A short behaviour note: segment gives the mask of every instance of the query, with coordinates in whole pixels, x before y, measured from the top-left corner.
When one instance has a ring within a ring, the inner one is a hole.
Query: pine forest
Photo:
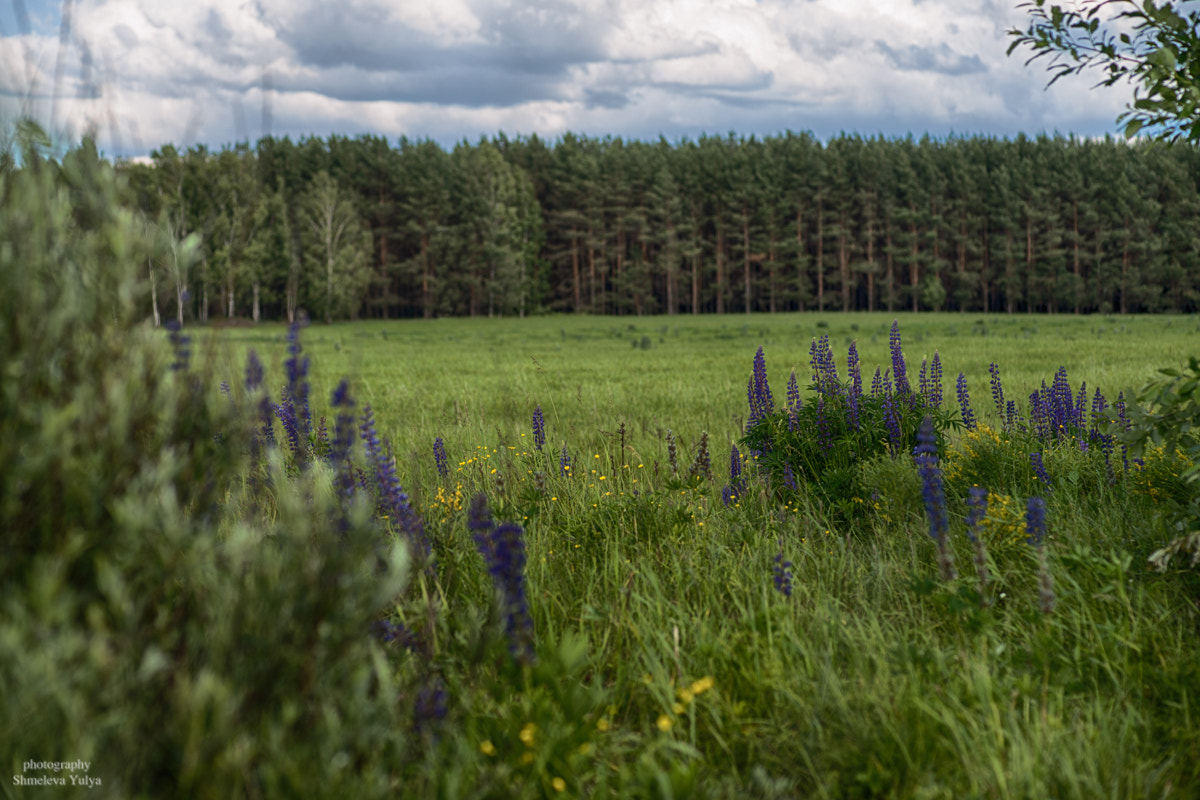
[[[130,200],[168,244],[147,264],[154,286],[154,315],[186,320],[371,318],[527,315],[554,312],[628,315],[857,310],[1103,313],[1192,312],[1200,305],[1200,154],[1191,146],[1060,137],[886,139],[844,135],[823,143],[811,134],[789,134],[767,138],[711,137],[668,143],[565,135],[552,145],[535,136],[462,142],[449,151],[431,140],[389,142],[383,137],[271,138],[221,149],[161,147],[146,163],[124,163]]]

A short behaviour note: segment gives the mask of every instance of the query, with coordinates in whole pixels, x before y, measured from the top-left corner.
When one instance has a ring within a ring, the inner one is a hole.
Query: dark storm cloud
[[[626,107],[630,101],[629,94],[619,91],[589,89],[584,89],[584,97],[586,108],[602,108],[612,110],[616,110]]]
[[[958,76],[986,72],[987,68],[977,54],[968,56],[957,53],[944,42],[936,47],[910,45],[895,50],[882,40],[876,40],[875,45],[896,68],[907,71],[921,71],[934,72],[952,76]]]
[[[560,83],[546,76],[526,75],[494,70],[473,70],[451,67],[405,72],[370,72],[346,66],[323,70],[312,78],[275,77],[275,90],[287,92],[311,92],[342,101],[355,102],[388,101],[453,105],[473,108],[517,105],[525,102],[562,98],[565,92]]]
[[[473,41],[442,43],[367,3],[351,9],[323,4],[278,26],[278,39],[293,51],[297,65],[321,77],[306,82],[298,78],[279,82],[278,89],[315,91],[340,100],[380,100],[410,102],[436,102],[473,107],[562,99],[571,68],[606,59],[603,38],[612,23],[559,3],[543,2],[512,8],[485,9],[479,17],[480,27]]]

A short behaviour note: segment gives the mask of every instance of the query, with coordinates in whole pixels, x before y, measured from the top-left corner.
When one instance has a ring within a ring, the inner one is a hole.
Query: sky
[[[555,140],[565,133],[648,139],[811,131],[823,140],[843,132],[884,137],[1060,133],[1094,137],[1116,132],[1115,119],[1132,97],[1130,87],[1094,88],[1099,73],[1063,79],[1050,89],[1044,60],[1026,66],[1027,52],[1006,56],[1010,29],[1028,21],[1017,0],[339,0],[0,0],[0,113],[6,120],[24,112],[71,137],[91,128],[103,152],[113,157],[141,157],[164,144],[220,146],[269,135],[374,135],[436,140],[445,146],[502,132]]]

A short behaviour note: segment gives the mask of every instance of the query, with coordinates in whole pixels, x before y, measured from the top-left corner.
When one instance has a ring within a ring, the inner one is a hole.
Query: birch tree
[[[327,324],[335,317],[353,315],[361,303],[370,280],[369,256],[371,244],[368,233],[364,229],[352,200],[325,171],[321,171],[312,180],[301,204],[300,216],[304,243],[304,256],[309,282],[309,295]]]

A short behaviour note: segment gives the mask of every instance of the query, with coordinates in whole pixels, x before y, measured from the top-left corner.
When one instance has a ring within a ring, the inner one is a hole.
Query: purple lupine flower
[[[982,487],[974,486],[968,490],[968,497],[967,536],[972,543],[977,542],[981,524],[986,516],[988,505],[988,490]]]
[[[190,360],[190,337],[182,332],[182,326],[176,318],[168,321],[164,324],[168,332],[168,338],[175,352],[175,361],[170,365],[170,370],[175,372],[187,371]]]
[[[1015,401],[1009,399],[1006,403],[1006,409],[1004,423],[1006,430],[1015,430],[1020,422],[1020,419],[1016,409]]]
[[[1125,431],[1130,430],[1130,422],[1127,415],[1127,409],[1125,400],[1122,392],[1120,392],[1117,399],[1113,405],[1118,421],[1121,422]],[[1121,445],[1122,460],[1125,474],[1129,472],[1128,448],[1126,444]]]
[[[535,407],[532,418],[532,427],[535,447],[539,452],[543,449],[545,442],[545,426],[543,414],[540,405]]]
[[[330,463],[337,470],[338,476],[336,482],[339,492],[344,499],[349,500],[354,492],[355,484],[350,457],[355,435],[353,409],[355,404],[349,393],[348,381],[343,378],[332,394],[331,406],[338,411],[335,421],[335,431],[334,438],[330,451]]]
[[[399,482],[395,469],[395,462],[390,443],[385,440],[380,440],[376,432],[372,409],[369,404],[364,407],[360,425],[360,436],[366,449],[369,468],[374,472],[376,486],[379,494],[379,512],[400,529],[408,538],[412,549],[427,557],[432,550],[425,535],[423,524],[411,505]]]
[[[826,408],[824,395],[818,395],[816,409],[816,428],[817,442],[822,454],[828,453],[832,449],[833,443],[831,424]]]
[[[1042,455],[1040,452],[1034,452],[1030,454],[1030,459],[1033,470],[1039,482],[1044,486],[1047,493],[1051,492],[1052,488],[1048,474],[1044,466]]]
[[[912,393],[907,379],[906,366],[901,346],[901,339],[898,320],[894,320],[889,339],[892,362],[892,374],[896,394],[906,397]]]
[[[1029,397],[1029,410],[1030,424],[1038,438],[1047,439],[1051,434],[1051,425],[1045,402],[1047,391],[1043,380],[1041,391],[1032,392]]]
[[[879,398],[882,391],[882,377],[880,368],[877,368],[872,380],[871,391],[871,396],[874,398]]]
[[[1039,548],[1043,542],[1046,530],[1045,525],[1045,513],[1046,509],[1045,502],[1041,497],[1030,497],[1027,502],[1026,521],[1027,543]]]
[[[792,591],[792,573],[791,575],[792,562],[784,560],[783,545],[782,536],[779,540],[780,549],[774,559],[773,578],[775,588],[785,596],[790,598]]]
[[[442,437],[438,436],[435,439],[433,446],[433,453],[438,474],[445,479],[449,474],[449,464],[447,455]]]
[[[935,408],[940,408],[943,400],[943,370],[939,353],[936,349],[931,362],[929,380],[929,394],[926,395],[930,405]]]
[[[919,375],[919,395],[927,400],[929,393],[928,364],[926,359],[922,359]]]
[[[1082,381],[1080,387],[1076,400],[1074,412],[1073,426],[1078,429],[1084,428],[1085,412],[1087,404],[1087,392],[1086,381]]]
[[[862,383],[860,362],[855,340],[850,342],[847,359],[847,367],[850,384],[847,396],[847,402],[849,423],[853,429],[857,430],[860,422],[859,406],[862,395]]]
[[[1075,416],[1075,399],[1068,380],[1065,366],[1060,366],[1055,375],[1050,392],[1049,421],[1052,434],[1056,439],[1068,438],[1076,425]]]
[[[570,477],[572,473],[572,461],[564,442],[560,456],[560,474],[567,477]]]
[[[299,333],[303,323],[298,319],[290,325],[287,337],[289,358],[284,361],[287,378],[287,395],[295,407],[294,411],[301,436],[307,438],[312,429],[312,420],[309,402],[310,386],[306,380],[311,360],[306,356],[301,358],[302,347],[300,343]]]
[[[419,643],[416,634],[409,628],[402,623],[396,623],[389,620],[378,620],[371,624],[371,634],[381,641],[387,643],[395,643],[410,651],[415,651]]]
[[[1105,419],[1105,412],[1108,406],[1105,398],[1097,387],[1092,401],[1091,410],[1092,415],[1090,428],[1093,434],[1098,433],[1099,426]]]
[[[419,734],[432,734],[434,729],[445,719],[447,712],[446,688],[444,682],[440,676],[432,675],[417,691],[414,703],[413,717],[413,727],[415,732]]]
[[[942,539],[948,531],[948,517],[946,509],[943,481],[938,460],[936,437],[931,417],[926,415],[918,428],[917,443],[913,451],[914,458],[923,482],[923,496],[930,527],[930,537],[936,541]]]
[[[751,417],[755,421],[771,415],[774,411],[774,401],[768,382],[763,347],[759,346],[754,359],[749,396]]]
[[[252,458],[257,458],[262,443],[274,444],[274,407],[265,392],[259,400],[259,409],[261,426],[259,435],[252,444]],[[247,355],[244,383],[247,393],[252,393],[256,391],[262,386],[264,375],[264,369],[254,350],[252,348]]]
[[[801,397],[795,372],[794,369],[791,373],[787,387],[787,398],[788,424],[789,432],[794,432],[798,421],[798,416],[801,406]]]
[[[534,631],[526,597],[525,582],[526,553],[523,529],[515,523],[505,522],[497,526],[494,522],[485,495],[481,493],[473,498],[468,514],[468,525],[501,600],[510,651],[519,662],[532,665],[534,658]]]
[[[813,382],[818,394],[831,395],[839,394],[839,379],[828,335],[824,335],[818,340],[814,339],[810,349],[810,361],[813,371]]]
[[[960,413],[964,426],[969,430],[975,430],[977,427],[977,422],[970,405],[970,401],[966,379],[964,374],[960,372],[957,381],[957,396],[960,407]]]
[[[795,479],[794,471],[790,462],[787,462],[784,467],[783,482],[785,487],[794,492],[798,491],[798,485]]]
[[[264,368],[254,349],[252,347],[247,355],[244,381],[244,385],[247,393],[251,393],[261,386],[264,378]]]
[[[723,490],[722,496],[723,504],[728,507],[742,495],[743,491],[741,455],[734,444],[731,449],[730,464],[730,483]]]
[[[221,381],[219,385],[219,390],[222,395],[229,396],[231,392],[230,384],[226,381]]]
[[[285,394],[280,403],[274,407],[274,411],[281,423],[293,455],[299,463],[305,458],[298,421],[296,416],[295,407],[290,398]]]
[[[983,538],[978,535],[981,524],[986,515],[988,500],[988,493],[986,489],[978,486],[969,489],[968,504],[967,534],[974,548],[974,561],[980,583],[980,591],[981,603],[985,608],[991,603],[988,595],[989,573],[987,566],[986,548]]]
[[[893,457],[898,456],[901,443],[901,428],[900,424],[897,394],[892,391],[890,372],[884,374],[881,387],[884,423],[889,435],[889,448]]]
[[[1003,424],[1006,420],[1011,418],[1011,415],[1006,416],[1006,411],[1005,400],[1001,382],[1000,367],[993,361],[989,366],[989,372],[991,376],[991,384],[992,396],[996,407],[997,413]]]
[[[918,428],[917,443],[913,453],[923,483],[923,497],[929,525],[929,535],[937,545],[939,556],[939,567],[943,580],[949,581],[957,578],[947,540],[949,521],[945,498],[943,477],[938,462],[936,435],[931,417],[926,415]]]

